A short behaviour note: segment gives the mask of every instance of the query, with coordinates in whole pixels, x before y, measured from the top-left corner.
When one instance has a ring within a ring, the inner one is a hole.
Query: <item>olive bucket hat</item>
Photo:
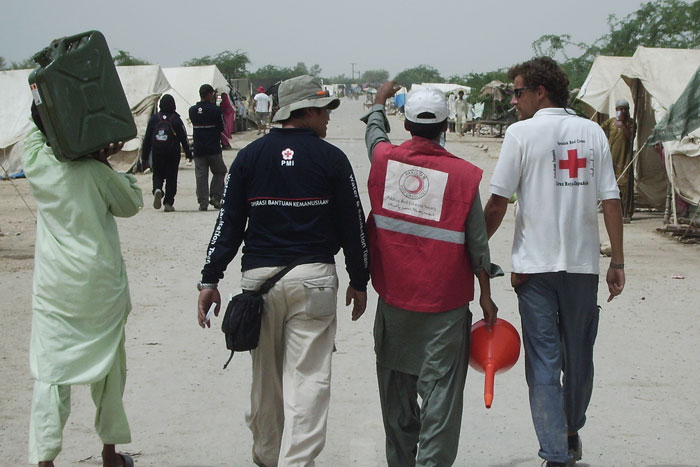
[[[303,75],[282,82],[279,87],[278,94],[280,108],[273,117],[273,122],[283,121],[289,118],[292,111],[304,108],[312,107],[321,108],[326,107],[331,110],[337,108],[340,104],[340,100],[335,97],[330,97],[327,91],[324,90],[318,79],[308,75]]]

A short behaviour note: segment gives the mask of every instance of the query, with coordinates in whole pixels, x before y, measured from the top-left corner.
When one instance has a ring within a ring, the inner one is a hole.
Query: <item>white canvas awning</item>
[[[10,176],[22,170],[21,156],[23,149],[23,140],[31,127],[30,112],[32,97],[28,82],[28,78],[32,70],[25,70],[0,71],[0,163]],[[0,175],[5,176],[5,172]]]
[[[625,57],[598,56],[594,61],[590,71],[576,98],[586,103],[591,118],[596,112],[602,117],[597,120],[602,121],[615,114],[615,102],[619,99],[626,99],[630,104],[630,112],[633,116],[634,106],[630,89],[621,77],[623,71],[630,65],[632,57]]]
[[[229,85],[224,76],[215,65],[210,65],[206,66],[180,67],[162,68],[171,88],[164,92],[173,95],[176,105],[176,110],[181,116],[189,136],[191,137],[192,133],[192,126],[189,120],[188,115],[189,108],[194,105],[200,100],[199,91],[200,86],[204,84],[209,84],[215,89],[217,93],[228,92]]]
[[[629,87],[635,107],[634,116],[637,126],[636,148],[641,148],[657,123],[664,117],[669,107],[677,100],[700,65],[700,50],[692,49],[671,49],[638,47],[629,65],[622,73],[622,78]],[[643,147],[640,153],[635,166],[637,192],[652,206],[662,208],[665,204],[668,181],[667,171],[671,172],[672,168],[666,166],[655,148]]]

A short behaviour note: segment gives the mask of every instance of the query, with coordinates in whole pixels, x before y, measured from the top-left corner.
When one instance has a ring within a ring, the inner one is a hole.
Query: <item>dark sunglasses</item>
[[[523,91],[528,90],[533,90],[538,88],[540,86],[525,86],[527,87],[517,88],[513,89],[513,93],[516,98],[520,98],[522,94]]]

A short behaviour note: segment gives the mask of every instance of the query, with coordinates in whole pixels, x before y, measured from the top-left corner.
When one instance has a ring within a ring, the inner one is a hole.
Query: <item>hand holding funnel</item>
[[[472,326],[469,364],[474,369],[485,374],[484,400],[486,408],[491,408],[494,392],[494,374],[504,372],[511,368],[518,360],[520,352],[520,337],[516,329],[507,321],[499,318],[489,331],[484,320],[479,320]]]

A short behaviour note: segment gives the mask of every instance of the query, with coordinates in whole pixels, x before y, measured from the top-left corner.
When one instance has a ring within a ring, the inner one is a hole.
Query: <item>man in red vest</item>
[[[447,127],[448,105],[443,93],[435,90],[415,90],[408,93],[405,105],[405,127],[413,137],[399,146],[391,144],[387,135],[390,130],[384,107],[385,100],[395,93],[395,82],[387,82],[376,93],[373,106],[363,120],[366,124],[366,143],[372,164],[368,184],[372,211],[368,220],[370,244],[370,268],[373,286],[379,295],[374,331],[379,391],[386,437],[386,455],[389,466],[451,466],[457,454],[462,412],[462,398],[468,363],[469,335],[472,318],[468,304],[474,297],[474,275],[479,279],[481,307],[489,327],[495,322],[498,309],[490,297],[490,277],[503,274],[499,267],[491,264],[484,217],[478,191],[482,171],[474,165],[447,152],[438,142]],[[423,403],[418,406],[417,395]]]

